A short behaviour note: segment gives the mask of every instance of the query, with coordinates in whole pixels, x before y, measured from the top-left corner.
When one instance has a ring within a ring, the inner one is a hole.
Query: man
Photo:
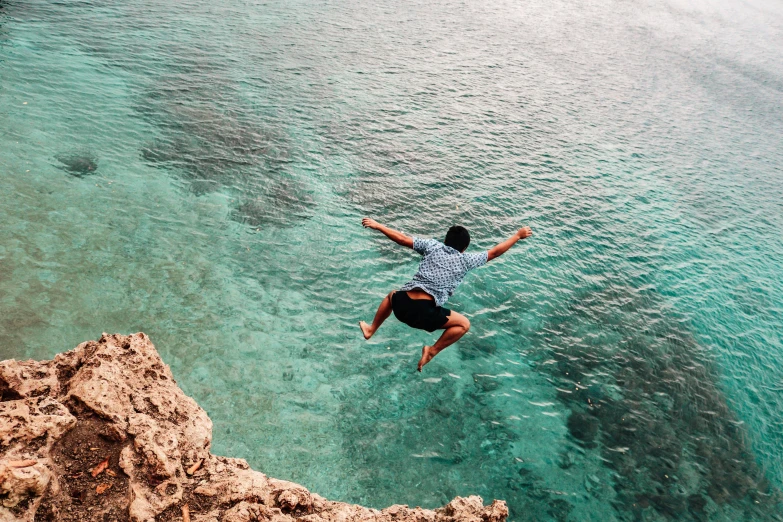
[[[503,254],[519,240],[533,235],[531,229],[527,226],[520,229],[511,237],[486,252],[464,254],[470,242],[470,235],[465,227],[453,226],[448,230],[444,243],[431,239],[414,238],[384,226],[369,218],[365,218],[361,221],[364,227],[378,230],[398,244],[413,249],[424,257],[414,278],[398,290],[391,292],[382,300],[371,325],[361,320],[359,324],[365,339],[370,339],[393,310],[397,319],[411,327],[431,332],[443,328],[443,333],[433,346],[424,346],[418,366],[419,372],[435,355],[461,338],[470,328],[470,321],[461,314],[442,307],[460,283],[468,271],[479,267]]]

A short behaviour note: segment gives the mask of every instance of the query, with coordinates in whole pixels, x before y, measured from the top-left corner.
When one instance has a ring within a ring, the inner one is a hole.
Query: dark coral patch
[[[90,152],[75,152],[77,153],[63,154],[56,156],[57,161],[61,163],[60,167],[72,176],[79,178],[94,174],[98,168],[98,163],[96,158]]]
[[[309,218],[315,204],[313,199],[302,183],[288,179],[280,179],[267,184],[263,190],[258,190],[255,197],[248,197],[242,200],[235,209],[231,216],[233,220],[255,227],[273,226],[280,227],[292,226],[301,221]]]
[[[768,482],[754,458],[741,425],[731,410],[719,385],[718,371],[710,357],[683,326],[684,322],[673,316],[662,322],[657,311],[664,307],[658,294],[637,292],[627,286],[610,286],[594,289],[575,299],[562,314],[554,314],[542,335],[552,351],[545,355],[556,363],[541,366],[554,377],[559,399],[572,410],[566,424],[570,435],[586,447],[600,443],[601,459],[615,474],[616,497],[613,503],[618,512],[644,520],[643,512],[651,509],[667,519],[704,519],[709,504],[720,509],[728,505],[760,520],[780,520],[780,494]],[[579,335],[585,329],[612,333],[586,343]]]
[[[569,432],[574,438],[584,443],[591,444],[594,442],[599,430],[599,420],[589,414],[575,411],[568,417],[567,426]]]
[[[239,201],[230,217],[234,220],[252,227],[289,226],[310,218],[315,202],[306,187],[304,177],[297,178],[291,167],[296,151],[285,129],[286,124],[273,114],[262,114],[244,104],[232,81],[222,76],[219,65],[206,77],[192,65],[182,65],[183,73],[162,79],[137,100],[136,111],[161,130],[157,136],[142,147],[140,153],[149,165],[166,169],[183,181],[191,192],[200,195],[223,190],[237,196]]]

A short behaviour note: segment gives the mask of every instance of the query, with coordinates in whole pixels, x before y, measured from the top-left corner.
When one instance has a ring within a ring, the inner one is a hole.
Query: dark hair
[[[467,249],[470,242],[470,235],[467,229],[461,226],[456,225],[451,227],[446,234],[445,245],[453,248],[461,252]]]

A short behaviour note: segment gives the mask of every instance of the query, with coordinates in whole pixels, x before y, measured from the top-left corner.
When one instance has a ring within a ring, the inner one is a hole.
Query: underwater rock
[[[599,427],[599,421],[591,415],[576,411],[571,413],[567,421],[567,427],[571,435],[578,440],[587,443],[591,443],[595,440]]]
[[[598,497],[600,492],[601,492],[602,486],[600,479],[594,474],[588,474],[584,480],[584,487],[587,492],[592,494]]]
[[[705,509],[707,505],[707,501],[700,495],[695,494],[688,497],[688,505],[690,512],[696,516],[701,516],[705,514]]]
[[[417,521],[443,522],[462,521],[504,522],[509,512],[503,500],[484,507],[481,497],[456,498],[440,509],[430,510],[397,505],[381,510],[327,500],[296,484],[271,478],[252,470],[244,460],[211,455],[212,423],[204,411],[179,388],[145,333],[126,336],[104,334],[99,341],[89,341],[48,361],[0,361],[0,387],[4,399],[0,404],[0,521],[44,521],[127,520],[138,522],[157,520],[181,520],[185,511],[193,521],[232,522],[258,520],[292,521],[299,519],[310,522],[334,520]]]
[[[546,511],[553,519],[559,522],[566,522],[573,508],[573,506],[567,501],[563,499],[554,499],[550,501],[549,509]]]
[[[499,388],[500,384],[496,377],[489,375],[477,374],[473,374],[473,380],[476,387],[480,392],[490,392],[494,391]]]
[[[558,461],[558,466],[562,469],[569,469],[575,464],[577,459],[575,455],[572,451],[567,450],[560,453]]]
[[[59,155],[55,158],[61,163],[61,168],[71,175],[79,178],[94,174],[98,167],[97,159],[93,155],[88,152],[78,152],[80,153],[65,154]]]

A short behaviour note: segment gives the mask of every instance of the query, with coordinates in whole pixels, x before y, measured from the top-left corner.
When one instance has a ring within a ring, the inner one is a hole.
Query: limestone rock
[[[40,497],[45,492],[50,480],[50,473],[48,468],[43,462],[37,461],[32,465],[20,467],[13,464],[21,461],[12,461],[4,459],[0,461],[0,497],[5,508],[13,508],[26,499]]]
[[[431,510],[395,505],[381,511],[324,499],[299,485],[269,477],[251,469],[244,460],[211,455],[212,423],[204,411],[179,388],[145,333],[126,336],[104,334],[99,341],[89,341],[47,362],[4,360],[0,364],[0,521],[47,521],[130,520],[134,522],[181,520],[183,505],[188,504],[191,522],[322,522],[331,521],[504,522],[509,512],[501,500],[484,507],[481,497],[456,498],[442,508]]]

